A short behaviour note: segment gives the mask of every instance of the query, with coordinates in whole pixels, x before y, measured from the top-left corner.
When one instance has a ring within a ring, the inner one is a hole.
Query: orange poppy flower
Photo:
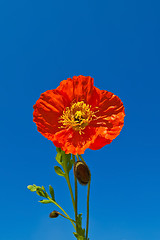
[[[84,154],[85,149],[89,148],[95,150],[102,148],[103,146],[112,142],[112,140],[118,136],[124,124],[124,116],[125,116],[123,103],[117,96],[110,92],[96,88],[93,84],[93,78],[82,76],[75,76],[71,79],[63,80],[57,88],[53,90],[49,90],[41,94],[41,95],[34,106],[33,119],[37,126],[38,131],[45,137],[53,142],[55,146],[61,148],[66,154],[70,153],[75,154]]]

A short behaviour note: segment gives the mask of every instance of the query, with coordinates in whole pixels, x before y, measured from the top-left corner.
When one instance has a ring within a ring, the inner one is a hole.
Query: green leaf
[[[64,166],[65,163],[66,167],[68,164],[68,170],[69,172],[72,167],[72,162],[70,163],[71,158],[71,154],[65,154],[65,152],[60,148],[56,148],[57,153],[56,158],[57,162],[61,165]]]
[[[59,176],[63,176],[64,178],[65,174],[59,166],[54,166],[55,171]]]
[[[80,226],[82,226],[82,214],[83,213],[77,215],[77,224]]]
[[[42,188],[41,187],[37,187],[36,193],[40,196],[45,197],[46,197],[46,195]]]
[[[77,234],[78,232],[79,236],[84,237],[85,240],[85,229],[82,228],[82,214],[78,214],[77,217]]]
[[[61,164],[63,167],[65,171],[65,172],[69,173],[70,169],[71,170],[73,165],[73,161],[71,159],[71,154],[65,154],[65,152],[61,150],[62,158],[62,164]]]
[[[45,188],[43,187],[45,186],[40,187],[46,192]]]
[[[75,232],[73,232],[74,236],[79,240],[86,240],[86,238],[82,236]],[[89,239],[88,238],[88,240],[89,240]]]
[[[61,152],[58,152],[56,156],[56,160],[61,166],[62,162],[62,157]]]
[[[56,148],[57,153],[56,157],[56,161],[61,165],[62,165],[62,157],[61,150],[62,152],[61,148]]]
[[[69,173],[72,168],[73,164],[73,160],[71,159],[70,159],[67,165],[67,169]]]
[[[42,186],[43,187],[37,186],[36,187],[36,193],[40,196],[47,198],[49,197],[49,196],[45,190],[43,189],[46,189]]]
[[[65,152],[61,150],[61,152],[63,160],[68,162],[71,158],[71,154],[65,154]]]
[[[41,200],[38,202],[45,204],[52,203],[52,201],[50,200]]]
[[[55,201],[55,196],[53,187],[50,185],[49,184],[49,188],[50,194],[53,200]]]
[[[28,185],[27,188],[31,191],[33,192],[36,191],[36,185]]]
[[[61,148],[56,147],[57,154],[59,152],[61,152]]]

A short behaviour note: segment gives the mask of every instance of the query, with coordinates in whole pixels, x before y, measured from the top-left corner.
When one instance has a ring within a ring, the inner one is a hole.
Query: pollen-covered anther
[[[84,103],[84,101],[79,101],[81,102],[74,103],[70,106],[72,107],[68,107],[64,110],[59,122],[62,123],[61,129],[62,128],[72,128],[76,131],[79,131],[80,134],[84,132],[81,131],[84,130],[87,125],[89,124],[93,117],[94,116],[95,116],[93,111],[91,111],[91,106],[88,104]]]

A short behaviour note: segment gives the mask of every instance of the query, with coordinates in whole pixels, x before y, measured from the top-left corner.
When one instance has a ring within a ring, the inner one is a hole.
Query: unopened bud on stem
[[[59,212],[55,211],[52,211],[49,216],[51,218],[55,218],[59,216]]]
[[[87,185],[91,178],[90,170],[89,169],[86,163],[81,161],[77,161],[76,163],[75,161],[74,168],[74,174],[78,180],[80,184],[85,185]]]

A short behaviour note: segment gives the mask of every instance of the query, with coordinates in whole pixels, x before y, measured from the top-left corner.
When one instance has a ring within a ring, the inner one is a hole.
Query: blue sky
[[[160,28],[159,1],[139,0],[130,1],[124,0],[120,1],[116,0],[109,1],[87,0],[75,1],[71,0],[47,1],[28,0],[18,1],[0,0],[0,70],[1,92],[0,96],[1,114],[0,122],[1,128],[0,152],[1,158],[0,175],[1,197],[0,239],[5,240],[49,240],[74,239],[72,226],[68,221],[61,218],[49,220],[48,215],[56,207],[38,203],[39,198],[25,187],[30,184],[44,185],[47,189],[49,184],[54,187],[57,201],[73,216],[72,205],[68,189],[64,179],[56,175],[53,168],[56,163],[55,158],[56,153],[54,145],[37,132],[36,127],[32,120],[33,106],[41,93],[47,90],[56,88],[63,79],[77,75],[92,76],[95,80],[95,86],[112,92],[120,97],[124,103],[126,114],[124,127],[121,133],[112,143],[97,151],[86,150],[84,157],[91,171],[92,175],[90,206],[90,224],[89,235],[91,240],[160,240],[160,234],[160,145],[159,136],[160,132],[159,123],[160,115],[159,111],[160,67]],[[84,213],[86,210],[85,206],[86,188],[79,186],[79,211]]]

